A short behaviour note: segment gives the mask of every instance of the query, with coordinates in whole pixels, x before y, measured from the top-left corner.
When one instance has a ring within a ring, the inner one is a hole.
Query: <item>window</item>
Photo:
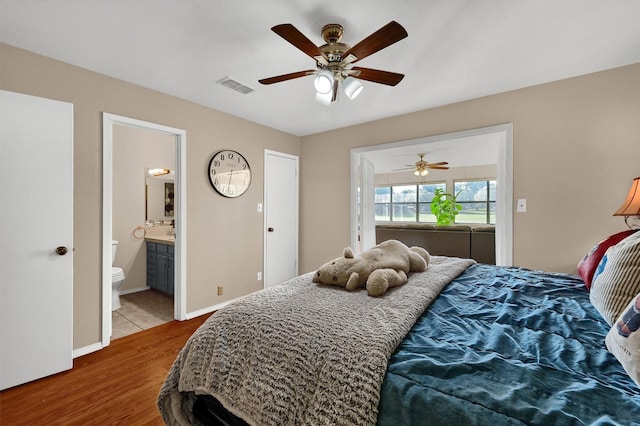
[[[375,221],[406,222],[436,222],[435,216],[431,213],[430,206],[436,189],[440,188],[446,191],[446,182],[431,182],[433,183],[390,186],[375,187]],[[456,217],[456,223],[483,224],[495,224],[496,180],[466,180],[464,181],[454,181],[454,193],[460,192],[456,201],[462,205],[462,209]]]
[[[457,198],[457,202],[462,205],[462,209],[456,217],[456,223],[466,223],[495,224],[496,206],[496,180],[475,180],[471,181],[454,181],[454,194],[460,192]]]
[[[437,188],[445,189],[447,185],[443,182],[434,183],[376,187],[375,190],[375,217],[377,221],[412,222],[436,222],[435,217],[430,210],[430,204]]]

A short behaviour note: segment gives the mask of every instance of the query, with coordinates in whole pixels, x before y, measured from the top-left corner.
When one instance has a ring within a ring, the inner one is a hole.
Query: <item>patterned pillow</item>
[[[640,386],[640,294],[638,294],[629,304],[616,323],[611,329],[606,337],[606,345],[608,350],[617,358],[631,378]]]
[[[610,236],[596,244],[582,259],[577,266],[578,275],[580,276],[585,283],[587,290],[590,289],[595,271],[603,256],[609,247],[616,244],[628,236],[636,232],[638,230],[628,230],[620,232]]]
[[[590,292],[590,301],[611,326],[617,319],[626,306],[640,291],[640,232],[631,235],[608,249],[595,271]]]

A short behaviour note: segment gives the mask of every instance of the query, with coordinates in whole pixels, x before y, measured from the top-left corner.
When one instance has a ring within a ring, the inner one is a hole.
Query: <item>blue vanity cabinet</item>
[[[174,245],[151,242],[147,241],[146,245],[147,249],[147,285],[152,288],[171,295],[174,294]]]

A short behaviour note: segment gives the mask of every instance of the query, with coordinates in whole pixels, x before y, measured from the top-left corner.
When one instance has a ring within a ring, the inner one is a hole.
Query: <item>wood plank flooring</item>
[[[115,340],[107,348],[75,359],[74,369],[0,392],[0,425],[8,425],[163,425],[156,403],[156,398],[168,372],[179,351],[189,337],[210,315],[204,315],[188,321],[174,321]]]

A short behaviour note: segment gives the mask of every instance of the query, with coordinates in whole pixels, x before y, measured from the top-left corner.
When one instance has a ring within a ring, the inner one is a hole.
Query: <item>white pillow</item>
[[[608,350],[617,358],[631,378],[640,386],[640,294],[638,294],[628,305],[618,320],[613,326],[606,337],[606,345]]]
[[[594,274],[590,294],[590,301],[611,326],[618,318],[627,305],[640,291],[640,232],[636,232],[608,249],[599,264]]]

